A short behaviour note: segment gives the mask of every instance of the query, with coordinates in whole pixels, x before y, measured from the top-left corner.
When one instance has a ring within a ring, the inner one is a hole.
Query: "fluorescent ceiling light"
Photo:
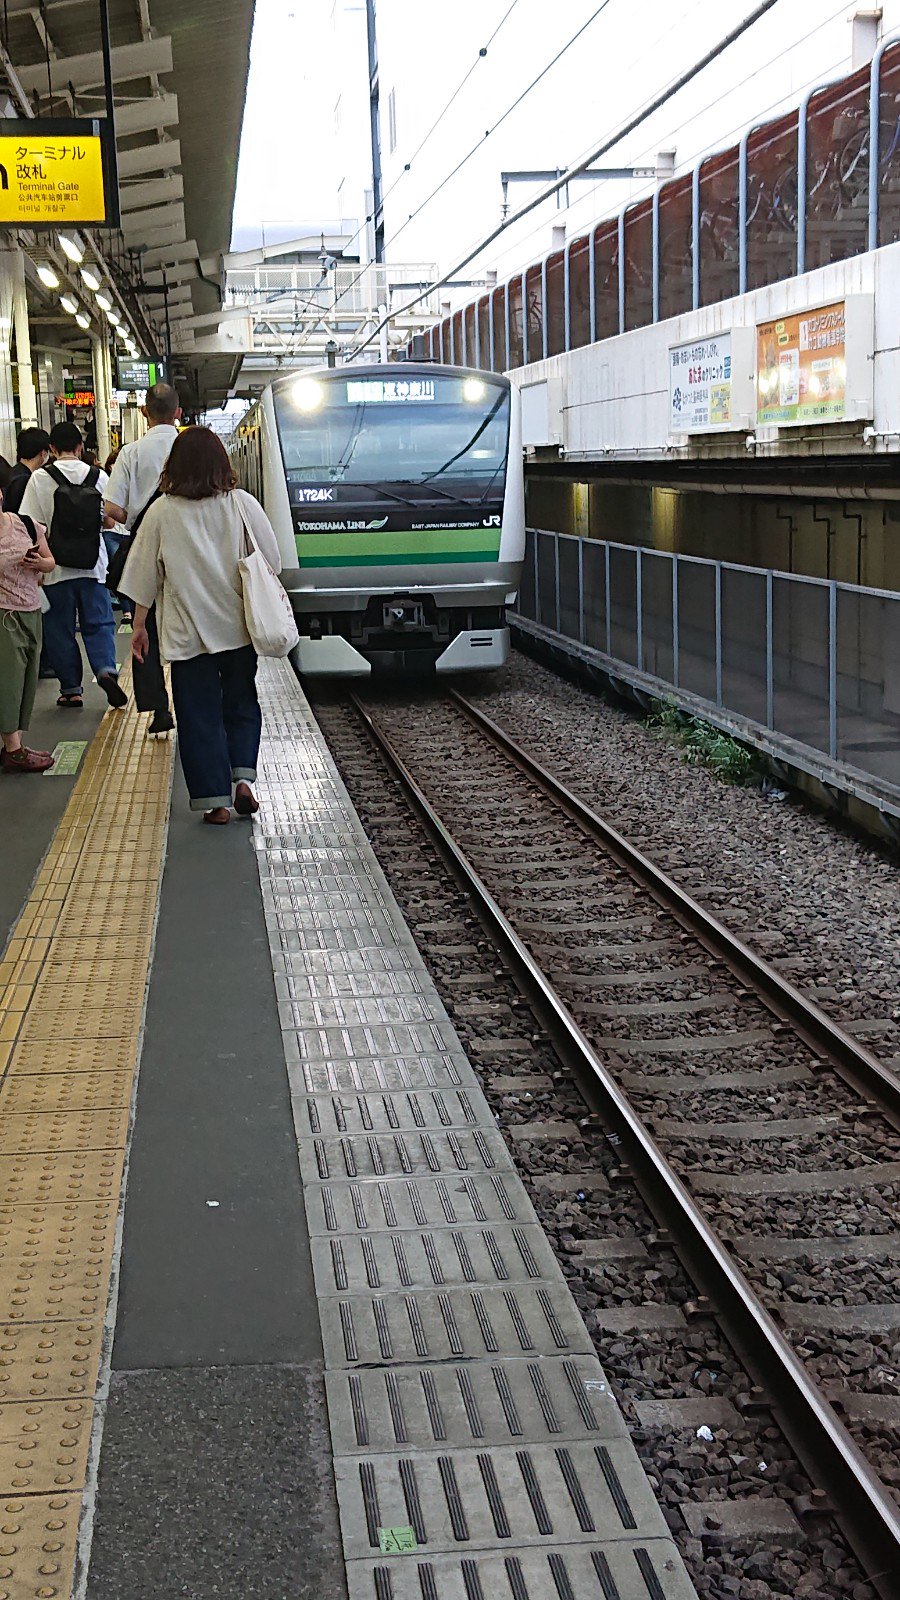
[[[58,289],[60,284],[60,280],[57,274],[49,264],[41,263],[37,268],[37,274],[41,282],[49,289]]]
[[[90,266],[83,266],[81,269],[81,277],[88,288],[92,291],[96,292],[101,286],[101,278],[95,269]]]
[[[67,293],[60,296],[60,303],[67,312],[72,315],[76,315],[79,310],[78,302],[69,294]]]
[[[95,296],[98,304],[104,312],[110,313],[113,308],[113,303],[105,293],[97,292]]]
[[[58,238],[61,248],[69,260],[76,264],[80,264],[84,257],[84,246],[77,234],[59,233]]]
[[[84,312],[80,312],[76,317],[76,323],[84,329],[87,329],[91,327],[90,319]]]

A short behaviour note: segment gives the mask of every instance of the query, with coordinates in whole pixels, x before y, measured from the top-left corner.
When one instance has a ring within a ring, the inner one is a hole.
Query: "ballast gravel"
[[[728,786],[703,768],[690,766],[662,733],[588,689],[516,651],[505,669],[465,691],[474,702],[696,897],[775,964],[790,962],[784,972],[842,1023],[878,1021],[885,1031],[864,1037],[867,1047],[900,1070],[900,862],[897,851],[860,835],[797,799],[776,800],[763,795],[758,788]]]
[[[467,1051],[589,1328],[646,1470],[702,1600],[759,1600],[798,1596],[813,1600],[876,1600],[832,1522],[820,1517],[785,1544],[772,1537],[735,1540],[727,1535],[729,1501],[774,1498],[795,1507],[809,1495],[811,1484],[768,1413],[747,1414],[729,1429],[642,1428],[636,1407],[640,1401],[680,1400],[739,1403],[750,1395],[751,1381],[710,1320],[685,1321],[695,1291],[631,1183],[615,1177],[620,1164],[615,1137],[597,1126],[498,959],[464,898],[446,873],[354,719],[326,705],[319,717],[365,826]],[[689,1500],[706,1506],[709,1535],[692,1536],[681,1511]],[[664,1318],[664,1326],[628,1327],[629,1309]],[[577,1131],[562,1138],[544,1138],[547,1123],[574,1123]],[[591,1244],[607,1240],[615,1259],[592,1259]],[[759,1071],[765,1052],[755,1051],[753,1066]],[[699,1095],[705,1068],[697,1062]],[[520,1136],[533,1124],[534,1138]]]

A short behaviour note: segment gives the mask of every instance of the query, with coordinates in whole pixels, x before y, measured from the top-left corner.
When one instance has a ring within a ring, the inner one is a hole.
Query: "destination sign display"
[[[433,379],[396,380],[367,379],[363,380],[348,380],[346,387],[348,404],[368,404],[431,401],[435,399],[435,383]]]
[[[116,387],[121,390],[145,390],[165,379],[165,370],[162,363],[128,359],[119,357],[116,363]]]

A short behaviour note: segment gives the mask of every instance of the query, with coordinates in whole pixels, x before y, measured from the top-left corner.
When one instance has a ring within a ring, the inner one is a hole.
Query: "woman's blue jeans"
[[[255,781],[262,723],[255,682],[257,655],[251,644],[237,649],[198,656],[171,663],[171,680],[180,759],[192,809],[205,811],[231,805],[233,784],[238,781]]]

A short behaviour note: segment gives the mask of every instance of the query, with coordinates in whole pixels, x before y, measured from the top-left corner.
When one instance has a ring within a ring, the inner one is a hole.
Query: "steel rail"
[[[900,1131],[900,1080],[851,1035],[689,894],[474,704],[454,690],[449,694],[456,707],[567,815],[653,897],[711,955],[723,964],[771,1011],[782,1025],[787,1024],[816,1056],[824,1058],[856,1092],[875,1102],[894,1127]]]
[[[682,1257],[693,1280],[715,1308],[715,1314],[736,1353],[771,1398],[788,1439],[812,1480],[829,1498],[819,1509],[834,1514],[867,1576],[883,1600],[900,1600],[900,1512],[680,1179],[663,1156],[646,1127],[418,783],[414,775],[366,705],[351,693],[350,701],[432,841],[465,893],[561,1058],[577,1078],[590,1106],[614,1129],[642,1195]]]

